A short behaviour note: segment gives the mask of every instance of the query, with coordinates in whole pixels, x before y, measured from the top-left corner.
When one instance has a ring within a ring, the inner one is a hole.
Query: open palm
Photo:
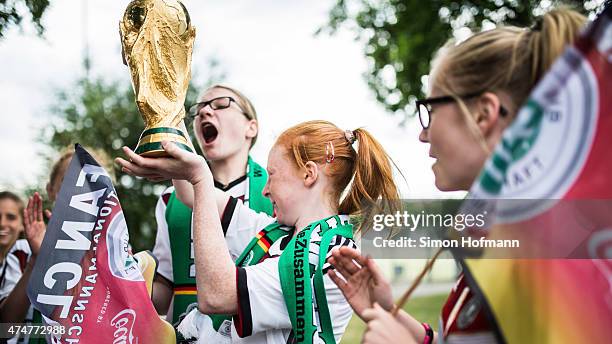
[[[39,193],[35,192],[33,196],[29,198],[27,206],[24,210],[24,224],[26,237],[34,256],[38,255],[46,230],[46,225],[43,219],[43,208],[42,199]],[[51,212],[45,209],[45,214],[47,218],[51,218]]]
[[[347,247],[343,247],[335,250],[329,260],[343,279],[339,277],[337,273],[331,270],[328,273],[330,277],[337,285],[357,315],[363,319],[363,312],[367,309],[373,307],[374,303],[378,303],[385,309],[389,311],[393,309],[393,299],[390,285],[384,277],[375,262],[371,259],[363,256],[356,250]]]
[[[203,180],[211,184],[213,179],[210,170],[203,157],[199,156],[194,153],[187,152],[181,149],[175,144],[163,141],[162,146],[169,157],[150,158],[139,156],[127,147],[123,147],[123,151],[129,160],[121,158],[116,158],[115,161],[122,167],[122,171],[134,176],[142,177],[154,182],[172,179],[181,180],[185,180],[192,184],[195,184]]]

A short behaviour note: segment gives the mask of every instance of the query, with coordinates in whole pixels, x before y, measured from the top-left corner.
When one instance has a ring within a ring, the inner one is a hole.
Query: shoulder
[[[18,239],[11,248],[1,266],[3,268],[4,272],[1,277],[0,284],[0,300],[7,296],[21,277],[31,253],[30,247],[25,239]]]
[[[18,239],[13,246],[9,252],[11,254],[20,254],[16,252],[21,252],[25,253],[28,257],[31,255],[31,250],[29,245],[26,239]]]

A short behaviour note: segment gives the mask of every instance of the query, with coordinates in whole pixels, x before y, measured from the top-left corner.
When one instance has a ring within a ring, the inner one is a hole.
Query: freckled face
[[[301,211],[299,205],[307,190],[302,179],[294,163],[288,155],[284,147],[274,146],[269,154],[267,167],[268,171],[268,180],[262,192],[264,196],[268,197],[272,202],[278,222],[290,226],[295,226]]]

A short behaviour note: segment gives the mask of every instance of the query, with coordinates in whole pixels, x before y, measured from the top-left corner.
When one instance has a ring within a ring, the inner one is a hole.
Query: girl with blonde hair
[[[432,167],[437,188],[444,191],[469,190],[504,131],[514,119],[519,109],[537,83],[569,44],[575,40],[586,21],[585,17],[571,9],[552,10],[540,18],[532,28],[502,27],[476,34],[462,43],[456,44],[452,41],[441,49],[434,60],[430,78],[429,98],[417,101],[419,118],[423,128],[419,140],[430,145],[429,155],[436,160]],[[332,277],[346,296],[356,313],[369,324],[363,343],[415,342],[420,343],[463,342],[496,343],[497,339],[483,310],[483,300],[471,290],[462,274],[442,309],[440,326],[437,336],[429,324],[421,323],[402,310],[397,310],[393,303],[389,285],[373,261],[348,248],[341,248],[330,260],[347,282],[332,273]]]

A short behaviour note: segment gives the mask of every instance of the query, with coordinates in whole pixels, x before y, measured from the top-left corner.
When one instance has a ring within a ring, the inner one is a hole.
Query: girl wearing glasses
[[[419,116],[423,129],[419,137],[421,142],[430,144],[430,156],[437,160],[432,167],[437,188],[444,191],[468,190],[476,179],[486,160],[500,139],[503,131],[513,120],[533,88],[568,44],[572,43],[585,23],[585,17],[571,10],[555,10],[546,14],[530,29],[503,27],[479,33],[457,45],[449,43],[439,51],[432,64],[430,98],[418,101]],[[389,284],[384,278],[373,261],[362,256],[355,250],[344,248],[334,253],[330,261],[349,283],[344,283],[333,272],[329,273],[343,292],[358,315],[369,323],[363,343],[405,343],[466,342],[497,343],[482,309],[483,302],[471,290],[461,275],[442,310],[439,333],[443,336],[435,336],[430,325],[421,323],[401,309],[395,318],[389,313],[394,307]]]
[[[225,192],[232,198],[226,209],[229,215],[236,203],[242,202],[254,210],[272,215],[272,206],[268,199],[262,196],[262,190],[267,178],[266,171],[249,157],[249,151],[256,141],[258,133],[257,114],[251,102],[239,91],[228,86],[216,85],[207,89],[203,94],[200,102],[190,108],[189,115],[193,121],[193,126],[196,139],[211,170],[216,188]],[[190,304],[197,302],[192,230],[192,212],[193,196],[190,188],[181,189],[180,182],[176,182],[175,186],[179,189],[178,195],[173,186],[162,192],[156,207],[156,217],[158,228],[153,253],[159,259],[158,273],[156,274],[153,291],[153,301],[159,314],[167,314],[167,319],[173,323],[177,323],[180,315],[184,313]],[[226,237],[227,243],[235,252],[234,260],[241,251],[237,249],[243,247],[250,238],[239,233],[229,233]],[[223,229],[227,228],[228,218],[223,208],[220,213]]]
[[[235,263],[231,258],[232,248],[227,246],[217,207],[220,197],[215,197],[213,176],[204,160],[197,155],[183,151],[171,143],[164,142],[163,147],[173,158],[150,159],[137,156],[127,148],[123,149],[132,161],[117,159],[127,173],[139,175],[155,174],[162,178],[185,179],[191,184],[194,194],[194,237],[197,278],[199,311],[209,314],[228,314],[224,317],[211,317],[213,323],[224,319],[230,321],[229,334],[225,341],[213,340],[204,333],[194,333],[193,327],[201,327],[211,320],[197,315],[197,311],[190,313],[178,328],[187,337],[199,337],[198,342],[281,343],[338,343],[352,315],[350,306],[336,285],[325,275],[330,267],[326,261],[335,247],[355,247],[352,235],[355,228],[348,222],[348,215],[363,214],[364,202],[372,202],[382,198],[389,211],[397,209],[398,191],[393,180],[391,162],[381,146],[366,130],[343,131],[327,121],[310,121],[295,126],[281,133],[269,154],[267,167],[269,175],[263,194],[271,200],[276,214],[276,219],[261,214],[256,215],[240,202],[231,211],[228,231],[245,230],[255,235]]]

